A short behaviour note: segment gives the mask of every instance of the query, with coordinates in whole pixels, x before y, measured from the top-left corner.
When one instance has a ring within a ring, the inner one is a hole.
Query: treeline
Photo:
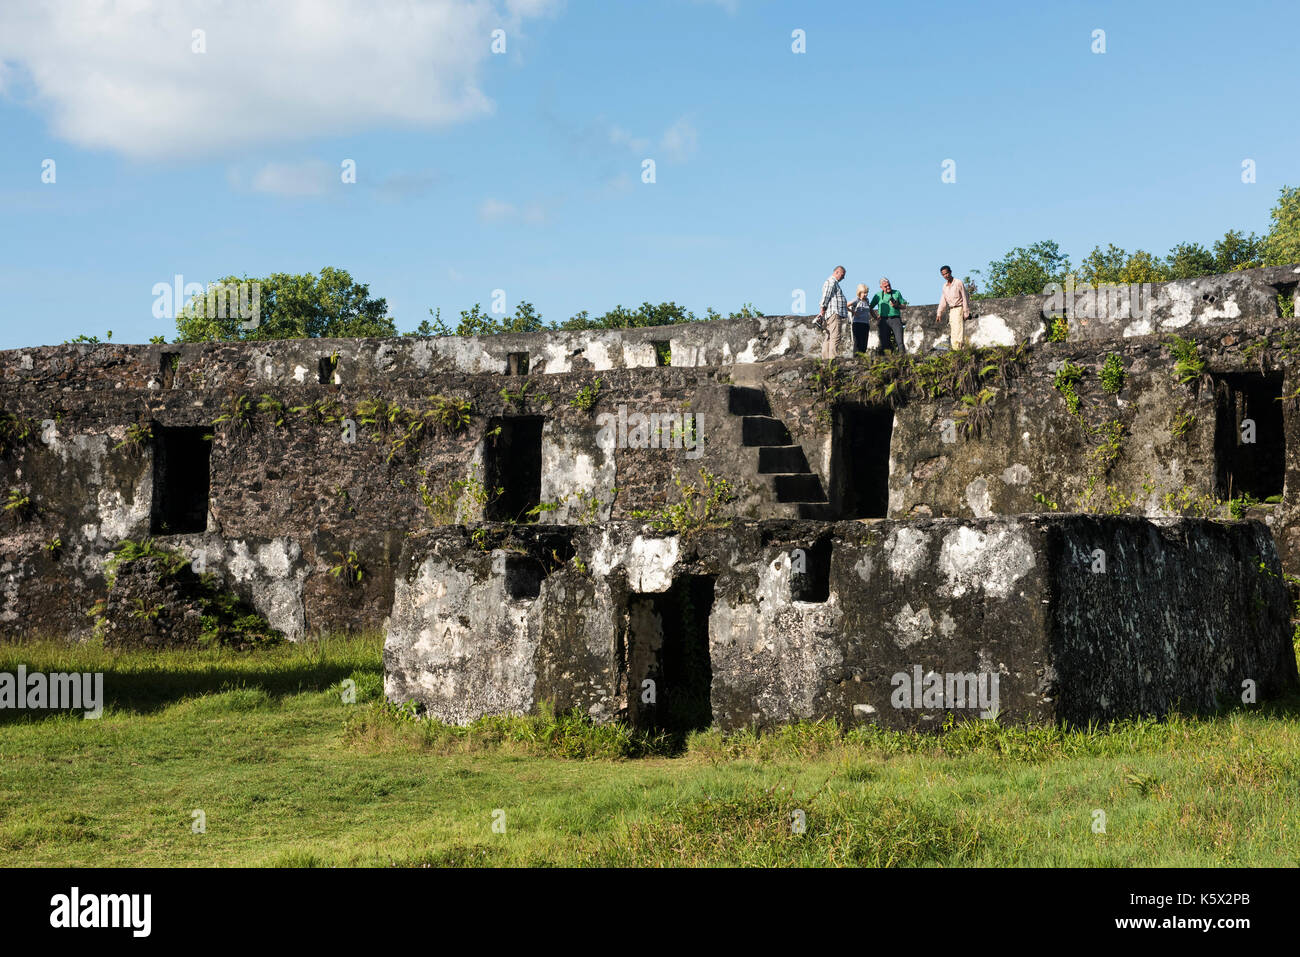
[[[1264,237],[1231,230],[1209,248],[1197,243],[1178,243],[1163,258],[1140,248],[1131,253],[1112,244],[1103,249],[1097,246],[1075,266],[1055,241],[1048,240],[1013,249],[1002,258],[990,262],[986,270],[974,272],[978,279],[965,278],[974,298],[998,298],[1041,294],[1049,282],[1063,283],[1072,276],[1075,282],[1104,285],[1167,281],[1270,265],[1281,265],[1300,262],[1300,188],[1283,187],[1276,206],[1271,210],[1271,228]]]
[[[594,330],[668,325],[703,320],[752,318],[760,314],[752,304],[746,303],[740,310],[724,315],[709,307],[701,318],[673,302],[655,304],[644,302],[633,310],[620,305],[602,315],[591,317],[585,309],[564,322],[545,324],[531,303],[525,301],[518,304],[514,315],[497,318],[482,311],[481,305],[475,304],[471,310],[461,311],[459,323],[453,328],[440,318],[440,310],[428,310],[432,319],[423,320],[415,331],[405,335],[436,336],[468,336],[558,330]]]

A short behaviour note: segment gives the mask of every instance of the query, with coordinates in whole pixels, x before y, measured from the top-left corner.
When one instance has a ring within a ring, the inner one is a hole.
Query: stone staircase
[[[830,506],[820,476],[811,470],[802,447],[795,442],[783,421],[774,417],[764,389],[744,386],[730,386],[728,397],[729,412],[741,419],[742,446],[755,449],[755,469],[761,481],[767,484],[778,507],[777,511],[786,513],[788,517],[830,519]]]

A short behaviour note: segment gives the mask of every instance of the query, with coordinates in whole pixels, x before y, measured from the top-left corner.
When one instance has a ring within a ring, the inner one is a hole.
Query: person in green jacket
[[[878,354],[883,354],[887,347],[886,343],[892,340],[891,348],[901,353],[906,353],[903,337],[901,310],[907,303],[900,293],[893,290],[889,280],[882,277],[880,281],[881,292],[876,294],[871,301],[871,308],[877,313]]]

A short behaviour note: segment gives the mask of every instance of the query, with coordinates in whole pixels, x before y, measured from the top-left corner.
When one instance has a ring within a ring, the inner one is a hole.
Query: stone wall
[[[1182,382],[1166,335],[1094,340],[1086,327],[1070,325],[1080,341],[1031,345],[1010,377],[935,395],[904,389],[874,397],[869,388],[826,390],[807,318],[787,317],[670,326],[674,366],[652,365],[660,329],[449,340],[298,341],[180,346],[72,345],[0,352],[0,416],[36,424],[26,437],[0,435],[0,497],[26,499],[30,507],[0,509],[0,633],[85,634],[91,605],[104,596],[103,562],[120,540],[150,537],[195,556],[292,638],[321,631],[378,629],[392,608],[396,571],[408,535],[441,523],[505,518],[548,525],[592,524],[658,513],[681,497],[677,480],[703,488],[701,470],[729,481],[736,496],[722,512],[743,520],[959,517],[1078,511],[1156,516],[1227,515],[1222,503],[1252,471],[1281,498],[1246,510],[1273,530],[1286,571],[1300,574],[1300,520],[1294,499],[1300,442],[1294,401],[1272,401],[1300,388],[1292,372],[1300,356],[1290,322],[1267,316],[1293,268],[1195,280],[1220,298],[1159,320],[1196,337],[1206,375]],[[168,492],[164,432],[213,436],[199,525],[178,532],[157,521]],[[538,515],[489,513],[473,483],[517,485],[525,465],[536,470]],[[452,429],[432,418],[415,441],[399,443],[404,427],[374,413],[378,401],[409,416],[434,412],[437,395],[469,404],[466,420]],[[977,304],[1025,340],[1043,332],[1041,297]],[[1234,440],[1245,409],[1259,420],[1260,438],[1277,456],[1253,461]],[[547,357],[523,375],[463,371],[537,348]],[[537,428],[536,462],[502,454],[505,430]],[[1079,414],[1072,413],[1055,379],[1066,362],[1082,368]],[[661,416],[661,448],[634,441],[638,416]],[[1124,368],[1124,384],[1114,395],[1100,388],[1100,370],[1113,353]],[[357,582],[335,572],[352,552],[366,573]],[[860,359],[845,359],[838,365],[845,381],[868,374]],[[917,307],[908,326],[934,329],[933,307]],[[244,421],[223,421],[242,402],[253,410]],[[678,418],[690,414],[692,448]],[[1109,453],[1104,428],[1118,429]]]
[[[1240,699],[1247,680],[1263,701],[1294,688],[1297,670],[1290,642],[1289,603],[1272,540],[1262,524],[1074,516],[977,519],[932,519],[872,524],[798,521],[741,524],[686,537],[654,535],[638,524],[515,530],[476,544],[469,528],[439,529],[412,537],[402,559],[385,652],[387,697],[396,702],[415,700],[441,720],[463,724],[488,714],[528,713],[544,703],[679,733],[708,724],[730,728],[826,718],[898,728],[938,728],[948,714],[965,719],[996,711],[1004,721],[1074,723],[1183,709],[1204,711]],[[688,582],[700,583],[693,606],[661,601]],[[963,697],[925,698],[937,675],[947,696],[950,676]],[[691,725],[689,702],[703,686],[708,710]]]

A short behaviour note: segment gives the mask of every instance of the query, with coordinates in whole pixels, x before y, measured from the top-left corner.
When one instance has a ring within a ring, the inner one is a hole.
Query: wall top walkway
[[[821,334],[810,316],[765,316],[747,319],[704,321],[667,326],[604,330],[552,331],[479,337],[402,337],[383,339],[309,339],[164,345],[80,344],[0,351],[0,384],[60,385],[65,388],[170,388],[265,387],[335,381],[365,386],[450,372],[500,374],[519,371],[524,355],[529,373],[556,373],[656,366],[663,347],[671,352],[671,366],[719,366],[820,356]],[[1299,264],[1247,270],[1172,282],[1105,288],[1070,287],[1045,295],[975,301],[966,333],[974,346],[1041,342],[1051,315],[1066,315],[1071,342],[1163,333],[1185,333],[1247,323],[1275,321],[1280,316],[1279,296],[1298,297]],[[947,322],[935,322],[936,304],[910,306],[903,310],[907,350],[924,353],[947,338]],[[846,354],[852,338],[842,337]],[[326,363],[337,356],[333,373]]]

